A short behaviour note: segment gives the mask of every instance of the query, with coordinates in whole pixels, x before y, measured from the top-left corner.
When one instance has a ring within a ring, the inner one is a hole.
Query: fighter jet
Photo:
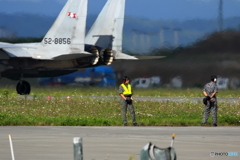
[[[117,54],[113,55],[113,49],[118,47],[118,52],[122,44],[117,41],[113,41],[113,47],[107,47],[100,45],[100,47],[94,45],[98,45],[98,43],[94,43],[93,45],[85,45],[85,32],[86,24],[87,6],[88,0],[68,0],[53,24],[43,39],[41,43],[35,43],[13,44],[0,42],[0,76],[19,81],[16,87],[17,93],[21,95],[25,95],[30,94],[31,88],[30,84],[22,78],[52,77],[68,74],[76,71],[80,68],[86,68],[98,65],[107,65],[111,64],[113,59],[128,59],[132,57],[117,56]],[[119,31],[122,26],[114,26],[112,29]],[[123,24],[123,19],[120,19],[115,25]],[[114,0],[110,0],[107,3],[113,4]],[[119,6],[117,9],[121,10],[123,6]],[[122,0],[118,0],[118,3],[123,1],[125,5],[125,1]],[[96,35],[100,35],[101,31]]]

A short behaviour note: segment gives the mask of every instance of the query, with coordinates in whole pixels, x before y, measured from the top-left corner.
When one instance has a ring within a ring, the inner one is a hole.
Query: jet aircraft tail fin
[[[87,44],[99,46],[105,48],[113,49],[114,44],[115,45],[121,45],[122,43],[122,32],[124,19],[125,1],[126,0],[108,0],[107,2],[101,11],[93,25],[89,31],[86,36],[85,43]],[[106,41],[102,41],[103,38]]]
[[[115,60],[116,59],[138,59],[134,57],[123,53],[122,52],[122,37],[124,21],[125,0],[108,0],[91,28],[87,34],[85,41],[86,44],[98,46],[104,48],[108,48],[112,50],[113,50]]]
[[[84,53],[84,49],[85,31],[86,26],[87,4],[88,0],[68,0],[55,21],[43,39],[38,48],[43,53],[47,52],[49,54],[44,56],[48,58],[53,58],[58,57],[64,55],[65,57],[69,55],[75,55],[80,53]]]

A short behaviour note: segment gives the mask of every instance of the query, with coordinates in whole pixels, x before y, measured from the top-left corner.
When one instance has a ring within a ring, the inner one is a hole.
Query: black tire
[[[26,81],[22,81],[18,82],[16,89],[17,93],[21,95],[29,95],[31,90],[31,88],[30,84]]]

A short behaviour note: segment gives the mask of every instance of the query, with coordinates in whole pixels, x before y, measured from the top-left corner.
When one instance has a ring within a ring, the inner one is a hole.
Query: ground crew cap
[[[213,75],[211,77],[211,81],[214,81],[214,79],[217,79],[217,76]]]

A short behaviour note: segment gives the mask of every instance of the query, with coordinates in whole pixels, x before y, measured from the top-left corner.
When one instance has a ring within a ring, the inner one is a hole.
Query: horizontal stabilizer
[[[25,44],[20,45],[7,43],[1,42],[0,43],[0,48],[35,48],[37,47],[33,47]]]
[[[167,57],[165,56],[136,56],[135,57],[139,59],[137,60],[147,60],[160,59]]]
[[[32,58],[32,56],[27,52],[21,48],[19,47],[13,48],[15,47],[11,47],[7,48],[3,48],[3,51],[8,54],[9,57],[19,57],[24,58],[22,57],[27,58]]]
[[[137,60],[139,59],[134,56],[131,56],[127,54],[123,53],[117,53],[114,58],[116,60]]]
[[[165,56],[131,56],[127,54],[123,53],[118,53],[117,55],[116,53],[115,60],[148,60],[161,59],[167,57]]]

